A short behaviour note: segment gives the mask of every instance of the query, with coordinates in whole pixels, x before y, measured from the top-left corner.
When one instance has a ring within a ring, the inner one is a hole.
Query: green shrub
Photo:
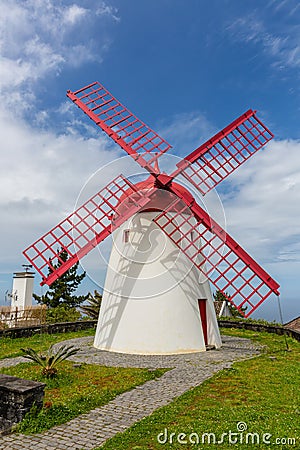
[[[81,319],[81,313],[75,308],[69,308],[65,306],[57,306],[59,307],[52,308],[48,308],[46,314],[46,322],[49,323],[69,322],[73,322]]]

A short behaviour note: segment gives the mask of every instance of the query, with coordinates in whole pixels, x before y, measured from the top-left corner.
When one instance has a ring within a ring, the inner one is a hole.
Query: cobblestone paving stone
[[[66,450],[70,449],[79,450],[88,450],[99,446],[117,433],[122,432],[157,409],[168,404],[188,390],[199,385],[215,373],[225,368],[229,368],[235,361],[250,358],[258,354],[262,350],[247,339],[222,336],[223,345],[221,349],[199,353],[161,356],[145,355],[128,355],[97,350],[92,345],[93,338],[89,337],[69,340],[56,344],[57,347],[66,343],[79,347],[80,351],[70,359],[77,363],[83,363],[98,364],[106,366],[147,368],[151,369],[162,368],[172,368],[159,378],[148,382],[118,396],[107,404],[80,416],[64,424],[53,428],[45,432],[31,436],[16,434],[0,437],[0,450]],[[25,361],[22,357],[0,360],[0,367],[7,367]]]

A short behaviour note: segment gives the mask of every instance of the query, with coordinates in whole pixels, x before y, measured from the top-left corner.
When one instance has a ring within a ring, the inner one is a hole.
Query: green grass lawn
[[[43,382],[47,384],[45,390],[44,407],[41,412],[37,414],[33,411],[22,422],[18,427],[17,431],[28,434],[44,431],[54,426],[68,421],[80,414],[85,413],[96,407],[104,405],[121,393],[147,381],[163,374],[165,370],[150,371],[146,369],[109,368],[96,365],[83,364],[79,367],[74,367],[72,362],[64,361],[58,366],[59,374],[56,379],[45,379],[41,374],[41,368],[33,363],[23,363],[13,367],[0,369],[0,372],[24,378]],[[39,334],[26,338],[0,338],[0,359],[23,355],[19,348],[30,347],[39,351],[46,351],[50,345],[68,339],[94,335],[95,330],[91,329],[75,332],[52,334]]]
[[[288,338],[290,351],[286,352],[284,337],[266,333],[261,333],[244,330],[224,329],[224,334],[249,338],[263,345],[265,349],[261,355],[249,360],[235,363],[232,368],[223,370],[201,385],[183,395],[166,407],[160,409],[128,430],[107,441],[101,448],[105,450],[178,449],[195,449],[199,450],[213,448],[225,449],[274,448],[279,449],[300,448],[300,343]],[[58,379],[48,380],[45,395],[45,406],[40,414],[25,419],[19,427],[19,431],[27,433],[39,432],[49,428],[106,403],[120,393],[162,374],[164,370],[152,372],[142,369],[109,368],[84,364],[80,367],[73,367],[73,362],[65,361],[59,366],[60,372]],[[76,337],[93,335],[94,329],[80,332],[51,335],[36,335],[29,338],[19,339],[1,338],[0,358],[21,355],[20,347],[30,347],[40,350],[45,350],[53,343]],[[3,372],[21,377],[46,382],[41,376],[39,367],[31,363],[27,363],[1,370]],[[240,421],[247,425],[247,430],[237,435],[230,435],[232,440],[239,439],[239,444],[230,444],[228,433],[237,433],[237,425]],[[213,444],[214,435],[217,441],[223,439],[223,443]],[[288,443],[289,438],[296,438],[296,444]],[[262,442],[265,433],[265,439],[271,444]],[[286,439],[277,444],[276,439]],[[213,433],[209,437],[203,433]],[[196,444],[198,437],[201,443]],[[247,433],[257,433],[247,436]],[[156,439],[159,434],[160,442]]]
[[[51,379],[45,379],[41,374],[41,367],[33,363],[23,363],[13,367],[1,369],[2,374],[3,373],[46,383],[44,403],[44,406],[41,412],[37,413],[34,410],[26,416],[22,423],[18,426],[17,431],[27,434],[41,432],[59,424],[64,423],[81,414],[89,411],[94,408],[99,407],[107,403],[119,394],[147,381],[162,375],[166,370],[161,370],[149,371],[148,369],[118,368],[103,367],[98,365],[83,364],[79,367],[74,367],[74,363],[70,361],[65,361],[57,366],[59,372],[57,378]]]
[[[232,368],[223,370],[196,388],[183,395],[169,405],[160,409],[128,430],[107,441],[100,449],[106,450],[195,449],[215,448],[230,449],[269,448],[284,449],[291,448],[300,449],[300,398],[299,394],[300,378],[300,343],[288,338],[290,352],[285,351],[284,337],[266,333],[228,329],[223,329],[224,334],[250,338],[266,347],[263,354],[250,360],[235,363]],[[238,422],[241,430],[245,423],[248,430],[231,436],[231,440],[239,439],[237,444],[230,444],[228,434],[238,432],[237,427]],[[201,436],[205,433],[214,433],[216,440],[224,442],[213,444],[213,435],[204,435],[204,443]],[[287,438],[296,438],[296,444],[288,444]],[[156,439],[160,433],[160,443]],[[262,442],[264,433],[266,443]],[[198,435],[200,443],[196,444]],[[252,435],[246,433],[258,433]]]
[[[74,332],[60,333],[54,334],[38,333],[30,337],[20,338],[0,337],[0,359],[14,357],[23,355],[19,348],[26,347],[24,348],[30,347],[36,350],[43,351],[49,348],[50,345],[65,340],[79,337],[90,336],[94,336],[96,330],[91,329]]]

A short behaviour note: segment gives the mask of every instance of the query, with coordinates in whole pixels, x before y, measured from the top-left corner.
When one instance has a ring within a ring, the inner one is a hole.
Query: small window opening
[[[124,230],[124,232],[123,239],[124,243],[128,243],[129,241],[129,235],[130,231],[131,230],[128,229]]]

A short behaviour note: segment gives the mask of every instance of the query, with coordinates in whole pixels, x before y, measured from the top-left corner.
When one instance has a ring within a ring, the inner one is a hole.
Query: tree
[[[98,319],[99,314],[102,301],[102,295],[96,290],[94,290],[94,294],[93,296],[90,292],[88,297],[87,300],[88,304],[85,304],[80,307],[81,311],[85,314],[93,319]]]
[[[247,307],[243,307],[238,310],[229,300],[230,296],[227,292],[223,293],[222,291],[218,290],[213,294],[214,301],[218,302],[222,302],[226,301],[228,306],[229,310],[233,317],[244,317],[242,313],[240,312],[245,312],[247,309]]]
[[[225,295],[222,291],[218,290],[213,294],[214,301],[221,302],[226,301],[228,304],[229,302],[228,298],[230,297],[228,293],[226,292],[225,291]]]
[[[58,279],[54,281],[45,295],[40,296],[33,294],[34,299],[40,304],[44,304],[51,308],[54,308],[60,306],[64,306],[68,308],[77,307],[87,299],[89,295],[76,296],[74,293],[86,275],[86,271],[79,275],[77,273],[79,262],[77,262],[74,266],[69,269],[62,275]],[[57,263],[52,265],[54,269],[59,268],[68,258],[68,254],[66,250],[62,249],[57,252],[59,257]],[[49,267],[49,275],[53,272]]]

